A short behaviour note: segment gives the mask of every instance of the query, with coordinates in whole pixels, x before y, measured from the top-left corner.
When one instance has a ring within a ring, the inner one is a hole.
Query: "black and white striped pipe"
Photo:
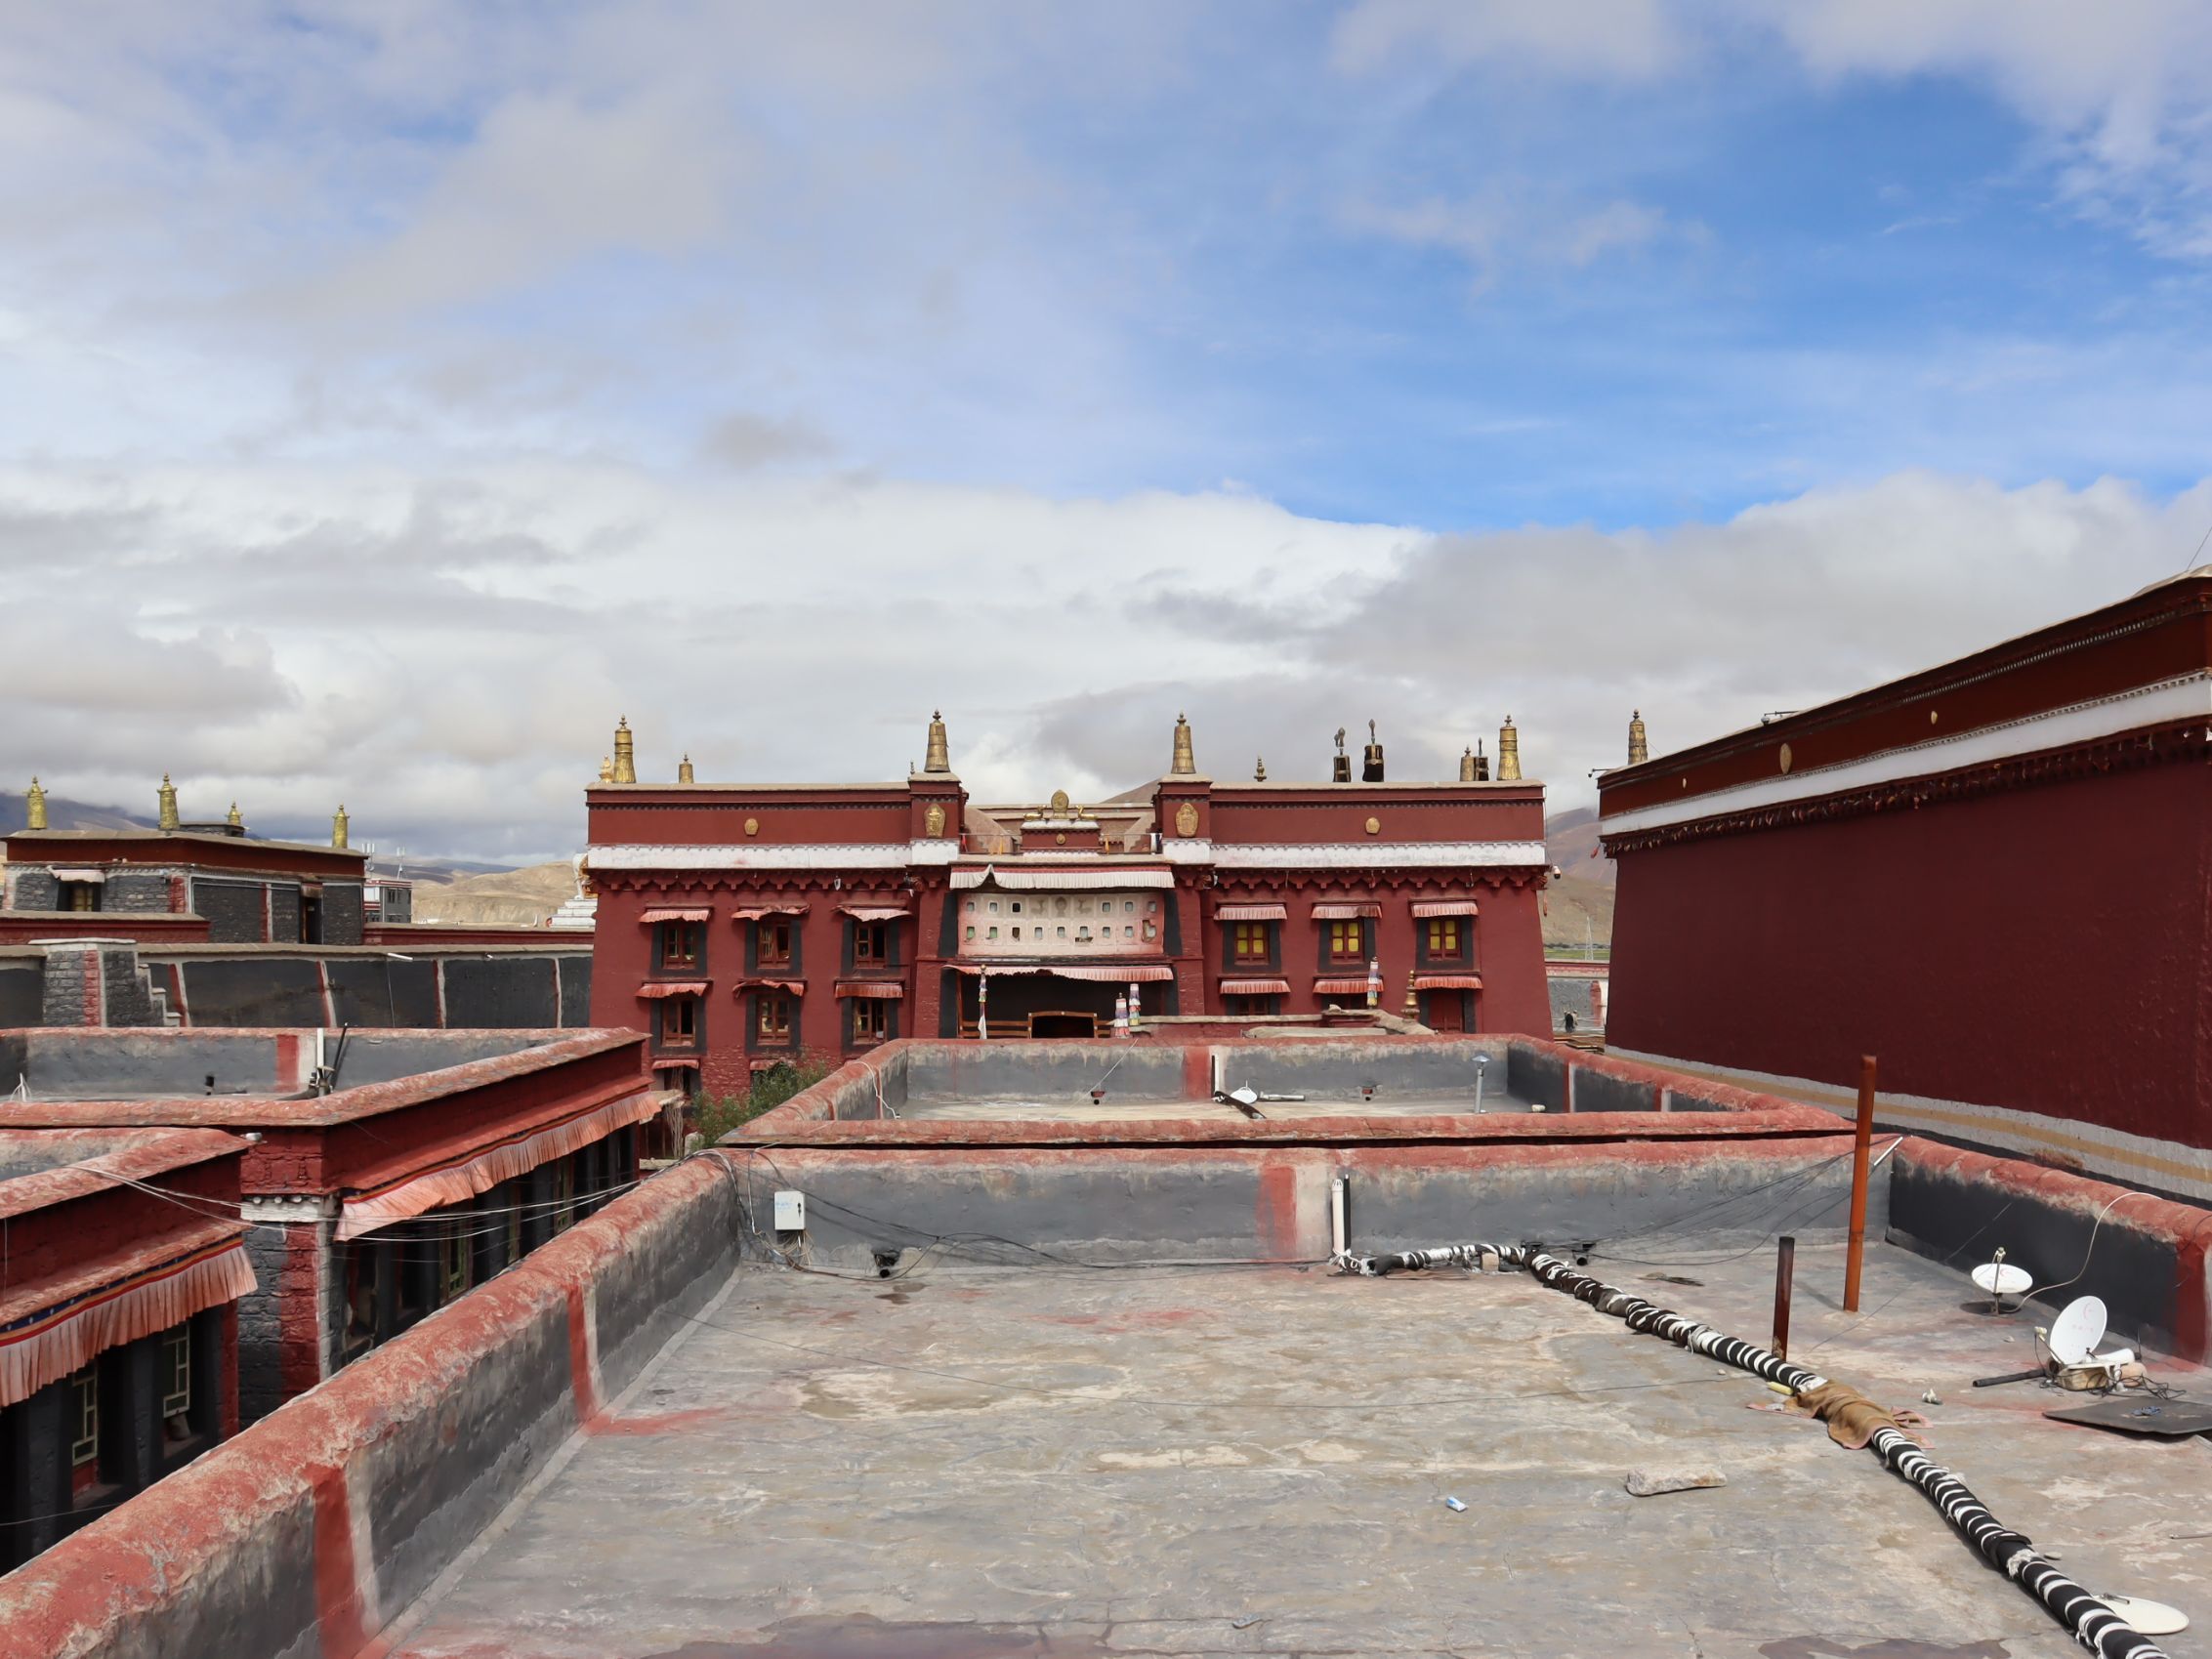
[[[2059,1571],[2024,1536],[2003,1527],[1957,1476],[1934,1462],[1919,1445],[1893,1429],[1879,1428],[1868,1446],[1890,1471],[1914,1485],[1983,1557],[2032,1596],[2084,1648],[2103,1659],[2167,1659],[2161,1647],[2127,1625],[2110,1607]],[[1821,1387],[1827,1380],[1756,1345],[1724,1334],[1590,1276],[1531,1246],[1475,1243],[1362,1257],[1344,1252],[1333,1260],[1341,1271],[1369,1276],[1445,1266],[1479,1266],[1483,1256],[1494,1256],[1504,1265],[1524,1267],[1541,1282],[1624,1321],[1632,1330],[1658,1337],[1798,1392]]]

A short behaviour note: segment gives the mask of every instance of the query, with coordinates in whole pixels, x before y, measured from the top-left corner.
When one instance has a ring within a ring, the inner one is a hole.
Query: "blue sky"
[[[1187,706],[1222,770],[1317,771],[1334,727],[1378,718],[1407,769],[1436,769],[1513,712],[1561,807],[1580,803],[1640,705],[1663,750],[2105,601],[2183,563],[2212,517],[2205,454],[2212,424],[2212,9],[2165,0],[1790,0],[1139,5],[443,6],[422,0],[17,8],[0,21],[0,561],[18,592],[67,570],[89,601],[68,613],[0,615],[0,645],[56,660],[0,736],[0,775],[132,803],[167,768],[192,793],[304,829],[340,795],[386,844],[514,858],[564,852],[615,714],[640,725],[647,769],[758,778],[895,775],[939,703],[978,794],[1104,793],[1160,769],[1175,712]]]

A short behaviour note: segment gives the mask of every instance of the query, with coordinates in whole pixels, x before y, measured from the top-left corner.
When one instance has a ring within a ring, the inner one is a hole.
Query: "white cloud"
[[[1671,234],[1693,240],[1702,234],[1695,227],[1677,227],[1660,208],[1621,198],[1593,207],[1545,198],[1530,190],[1499,185],[1479,196],[1461,200],[1431,198],[1402,207],[1354,203],[1343,216],[1350,227],[1414,247],[1441,248],[1459,256],[1470,267],[1478,292],[1490,288],[1510,268],[1582,270],[1604,257],[1646,249]]]
[[[1453,63],[1493,61],[1589,79],[1633,81],[1649,78],[1671,65],[1679,49],[1676,31],[1661,0],[1584,0],[1567,6],[1548,0],[1359,0],[1337,20],[1334,47],[1338,64],[1356,73],[1440,56]]]
[[[1908,671],[2114,598],[2181,564],[2212,512],[2212,483],[2164,505],[2120,482],[2002,489],[1981,480],[1914,473],[1760,505],[1724,522],[1629,531],[1543,528],[1452,536],[1304,518],[1251,496],[1141,494],[1107,501],[875,480],[701,479],[618,466],[487,468],[424,485],[401,473],[321,468],[0,473],[14,586],[64,557],[80,591],[110,596],[90,621],[15,610],[0,644],[16,660],[50,661],[0,733],[0,779],[38,774],[65,796],[142,805],[165,768],[200,813],[239,800],[259,826],[314,832],[343,798],[364,837],[431,852],[558,856],[581,837],[580,798],[620,713],[638,728],[643,774],[667,777],[687,750],[704,777],[770,780],[896,777],[919,758],[930,709],[944,709],[962,776],[979,798],[1106,795],[1163,770],[1175,713],[1191,714],[1203,766],[1220,776],[1321,776],[1334,728],[1378,719],[1398,775],[1450,776],[1458,750],[1516,715],[1527,764],[1565,805],[1587,797],[1586,769],[1615,761],[1628,707],[1641,705],[1665,749]]]

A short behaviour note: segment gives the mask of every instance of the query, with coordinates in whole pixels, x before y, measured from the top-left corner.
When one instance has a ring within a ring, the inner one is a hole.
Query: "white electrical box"
[[[773,1223],[776,1231],[803,1231],[806,1225],[805,1215],[805,1193],[795,1189],[779,1189],[773,1193]]]

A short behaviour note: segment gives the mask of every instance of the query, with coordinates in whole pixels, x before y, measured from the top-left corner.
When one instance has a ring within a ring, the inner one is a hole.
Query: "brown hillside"
[[[569,861],[563,861],[439,883],[418,882],[414,889],[414,919],[419,922],[440,922],[479,925],[542,925],[574,891],[574,875]]]
[[[1613,862],[1604,856],[1599,844],[1596,809],[1586,807],[1553,816],[1546,821],[1547,849],[1551,862],[1560,868],[1564,876],[1593,882],[1610,889],[1616,880]]]

